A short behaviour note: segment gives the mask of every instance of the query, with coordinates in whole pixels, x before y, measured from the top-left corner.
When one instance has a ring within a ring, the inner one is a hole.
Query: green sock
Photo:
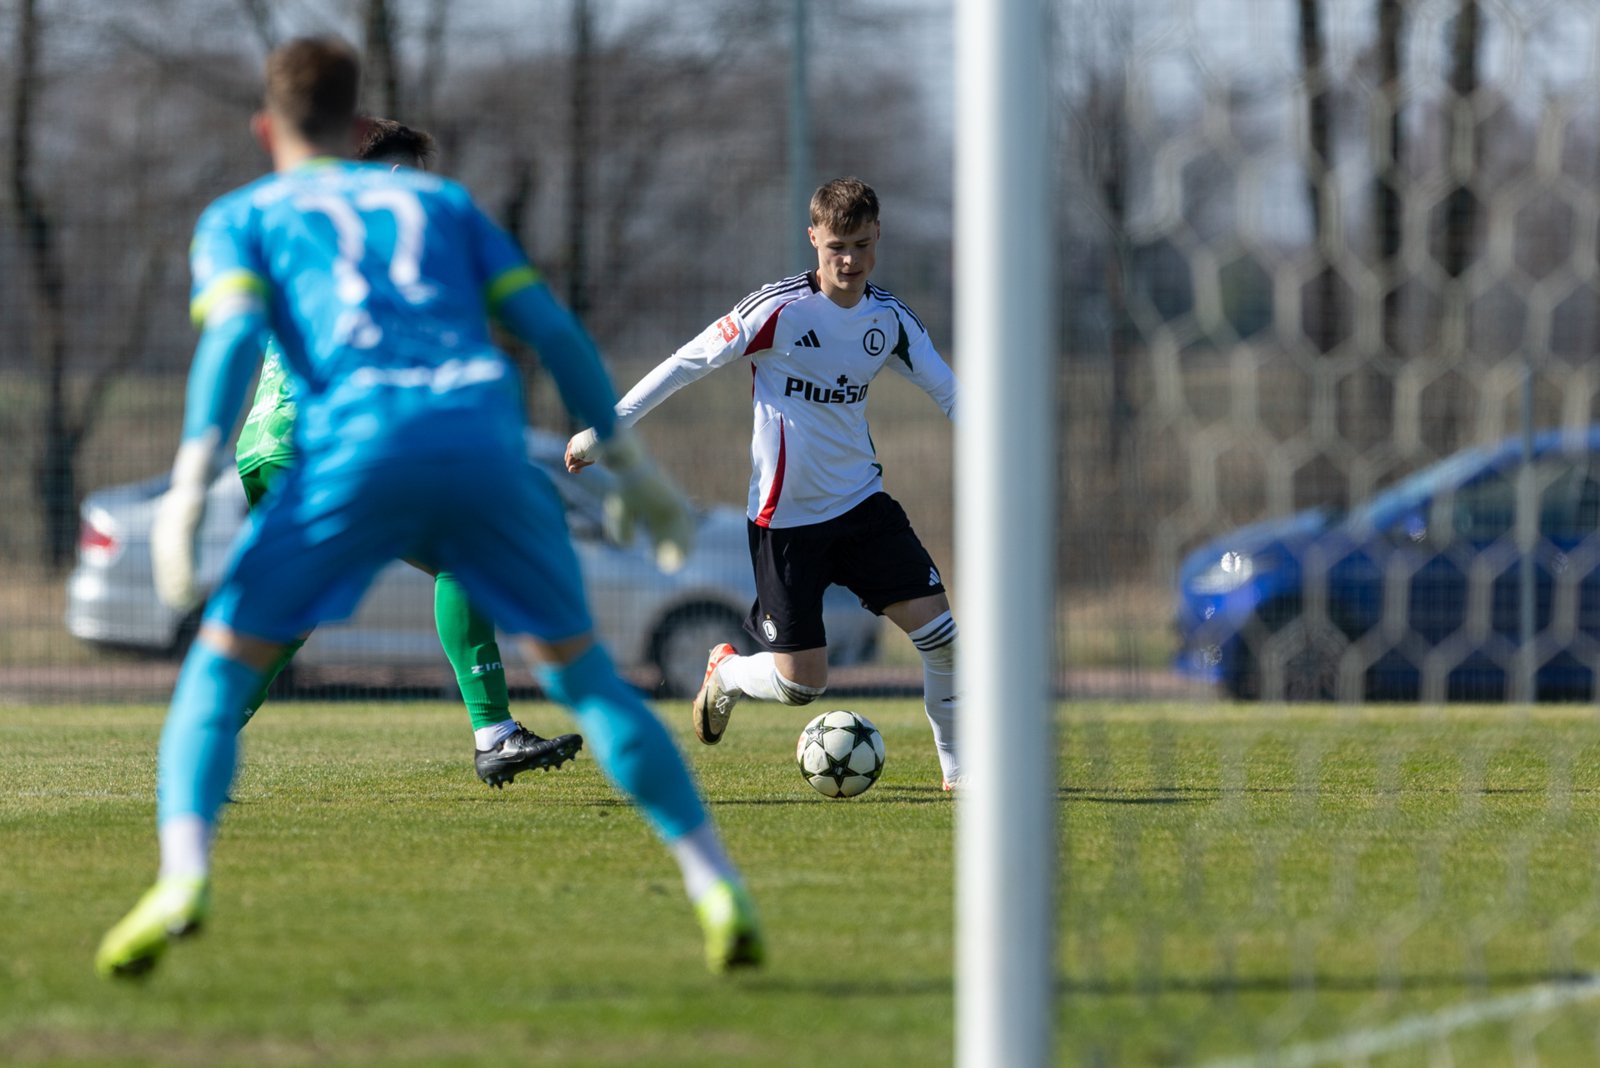
[[[264,676],[259,688],[245,708],[243,723],[247,723],[265,701],[271,684],[305,643],[306,638],[302,637],[294,640],[287,644],[277,659],[270,667]]]
[[[510,720],[508,688],[492,621],[473,608],[458,580],[446,572],[439,572],[435,582],[435,619],[441,644],[451,664],[474,729],[492,726]]]

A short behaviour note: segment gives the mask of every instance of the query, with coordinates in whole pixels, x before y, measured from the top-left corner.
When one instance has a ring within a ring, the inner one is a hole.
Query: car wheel
[[[1241,701],[1255,701],[1261,699],[1261,672],[1258,660],[1250,646],[1244,641],[1236,639],[1232,642],[1231,655],[1224,661],[1228,666],[1222,678],[1223,689],[1231,698]]]
[[[742,617],[724,604],[699,603],[676,608],[659,625],[652,640],[651,659],[660,672],[659,694],[664,697],[678,698],[691,697],[697,692],[703,680],[708,652],[716,643],[729,642],[743,653],[753,650],[753,643],[742,628]]]
[[[1339,697],[1339,678],[1342,660],[1350,644],[1348,637],[1327,622],[1312,623],[1302,618],[1287,626],[1274,637],[1275,652],[1283,667],[1281,679],[1282,699],[1288,701],[1330,701]]]

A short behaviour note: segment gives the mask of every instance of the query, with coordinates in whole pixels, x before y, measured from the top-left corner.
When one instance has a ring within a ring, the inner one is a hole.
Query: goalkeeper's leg
[[[304,645],[308,636],[302,636],[285,645],[273,664],[269,666],[255,692],[245,706],[240,725],[241,727],[249,721],[265,702],[272,684]]]
[[[675,856],[705,935],[707,965],[714,971],[759,964],[765,949],[753,906],[735,867],[728,858],[686,766],[666,730],[633,689],[618,676],[607,653],[584,637],[555,647],[535,645],[535,654],[547,662],[538,673],[547,694],[571,708],[594,748],[597,761],[613,783],[631,797]]]
[[[157,816],[161,856],[158,880],[128,915],[104,936],[96,956],[96,969],[105,978],[141,975],[155,965],[172,939],[196,932],[205,919],[209,902],[209,855],[214,828],[237,766],[237,736],[247,698],[257,689],[264,670],[259,665],[274,661],[281,645],[237,638],[224,628],[213,629],[207,625],[185,659],[162,734],[158,761]]]

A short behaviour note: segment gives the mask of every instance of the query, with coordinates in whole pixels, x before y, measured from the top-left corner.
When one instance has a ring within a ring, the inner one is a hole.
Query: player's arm
[[[622,426],[631,426],[677,391],[742,355],[747,347],[747,329],[741,317],[734,312],[718,320],[643,376],[616,405],[615,415]],[[566,464],[569,471],[578,471],[594,462],[593,454],[600,437],[600,427],[596,424],[572,436],[566,451]]]
[[[955,420],[958,389],[957,380],[952,370],[938,353],[926,331],[914,319],[908,323],[897,313],[900,323],[900,334],[893,354],[887,363],[927,393],[950,419]]]
[[[158,504],[151,530],[152,572],[159,596],[172,607],[185,610],[198,602],[196,536],[204,513],[207,488],[220,468],[221,446],[236,421],[268,335],[265,276],[251,267],[237,233],[213,209],[202,216],[193,249],[194,293],[190,312],[201,332],[188,377],[182,438],[173,466],[170,486]]]
[[[542,363],[553,377],[566,407],[573,415],[596,425],[602,456],[617,476],[617,490],[606,501],[606,529],[617,543],[631,543],[635,524],[644,525],[655,546],[657,564],[663,571],[675,571],[685,563],[694,533],[687,500],[659,471],[632,434],[616,422],[614,389],[590,337],[572,314],[554,298],[533,269],[516,253],[513,259],[502,250],[511,243],[495,228],[486,233],[486,245],[504,266],[491,277],[488,295],[489,310],[512,332],[539,351]]]

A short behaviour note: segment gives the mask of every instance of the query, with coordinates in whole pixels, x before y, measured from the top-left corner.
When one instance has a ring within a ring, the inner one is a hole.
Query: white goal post
[[[1043,0],[958,0],[956,9],[955,354],[963,387],[956,436],[956,556],[962,630],[960,674],[963,785],[957,811],[956,1064],[962,1068],[1006,1068],[1052,1064],[1054,994],[1055,762],[1052,677],[1056,448],[1051,283],[1050,137],[1046,96],[1049,13]]]

